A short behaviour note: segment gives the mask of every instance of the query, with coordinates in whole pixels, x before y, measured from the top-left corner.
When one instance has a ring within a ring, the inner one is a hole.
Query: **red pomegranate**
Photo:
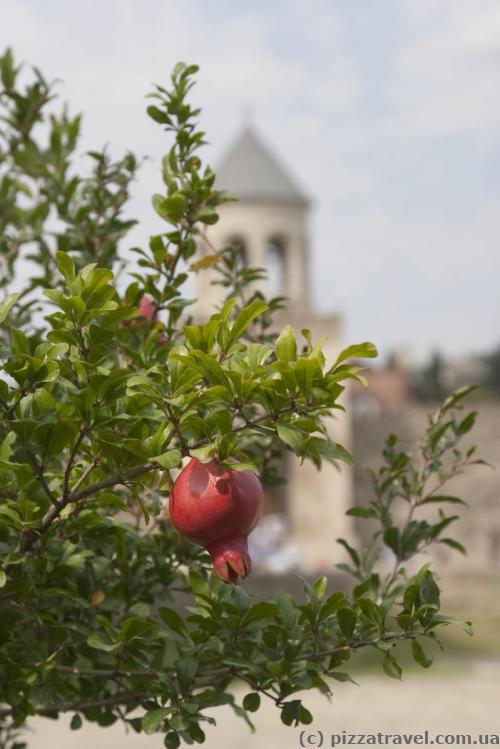
[[[139,307],[139,314],[147,320],[152,322],[156,317],[156,311],[155,306],[151,298],[146,295],[143,295],[140,300]]]
[[[250,471],[234,471],[226,468],[214,460],[204,464],[192,458],[176,479],[172,491],[169,504],[170,518],[175,528],[190,541],[206,548],[211,555],[215,572],[225,583],[236,583],[238,579],[246,577],[251,571],[251,563],[247,542],[248,536],[259,520],[263,506],[263,491],[258,478]]]

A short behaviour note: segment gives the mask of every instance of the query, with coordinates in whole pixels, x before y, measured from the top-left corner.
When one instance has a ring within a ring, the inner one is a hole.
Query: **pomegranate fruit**
[[[156,317],[156,313],[155,306],[151,298],[146,295],[143,295],[140,300],[139,307],[139,312],[142,317],[149,321],[153,321]]]
[[[259,520],[263,506],[263,491],[258,478],[250,471],[232,471],[215,461],[202,463],[192,458],[174,482],[169,505],[170,518],[175,528],[190,541],[206,548],[212,558],[214,569],[219,578],[227,583],[236,583],[238,579],[246,577],[252,570],[247,541],[248,536]]]

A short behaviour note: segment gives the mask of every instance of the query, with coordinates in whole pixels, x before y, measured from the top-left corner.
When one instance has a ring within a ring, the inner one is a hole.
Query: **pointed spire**
[[[217,171],[217,187],[227,191],[242,201],[267,201],[304,206],[308,206],[308,200],[273,154],[261,141],[252,128],[247,126],[224,156],[218,166]]]

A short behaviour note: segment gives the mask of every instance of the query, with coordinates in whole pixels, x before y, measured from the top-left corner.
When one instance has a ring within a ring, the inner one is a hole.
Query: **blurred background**
[[[480,414],[471,439],[494,468],[477,467],[455,481],[449,492],[469,501],[457,534],[468,548],[468,558],[446,552],[433,560],[441,577],[447,613],[474,620],[475,637],[449,632],[445,654],[436,653],[436,664],[428,673],[408,664],[403,685],[379,675],[380,665],[359,656],[356,677],[362,686],[339,685],[332,703],[312,695],[304,700],[315,716],[313,727],[326,733],[429,730],[444,732],[500,733],[496,717],[500,659],[500,502],[500,377],[500,6],[496,0],[382,0],[241,1],[91,0],[76,5],[59,0],[1,0],[0,47],[12,46],[17,57],[39,67],[48,79],[60,78],[59,90],[72,112],[84,112],[81,153],[107,144],[116,158],[129,149],[146,158],[135,186],[129,215],[140,220],[121,252],[162,228],[150,204],[150,195],[161,187],[160,160],[168,145],[161,129],[145,116],[146,96],[154,83],[165,84],[177,59],[201,65],[193,100],[203,108],[202,122],[209,140],[204,154],[219,170],[219,185],[235,193],[241,202],[224,208],[215,239],[221,243],[239,241],[246,259],[269,268],[271,293],[286,293],[292,301],[285,320],[310,327],[315,335],[329,334],[331,355],[343,344],[372,339],[382,354],[368,376],[370,388],[351,388],[348,417],[332,425],[332,432],[351,447],[357,464],[354,472],[299,473],[291,462],[282,467],[290,482],[268,496],[268,512],[252,542],[259,573],[249,584],[258,596],[282,587],[301,595],[295,572],[331,571],[343,555],[335,549],[338,534],[363,542],[363,523],[347,524],[344,510],[371,497],[364,466],[377,467],[384,438],[390,432],[401,434],[403,448],[414,451],[428,414],[453,388],[470,384],[481,385],[471,404]],[[269,707],[256,716],[256,735],[221,709],[206,746],[295,746],[299,739]],[[73,732],[73,746],[153,746],[154,737],[122,737],[120,727]],[[67,739],[68,720],[34,722],[38,748],[58,746]],[[305,491],[317,498],[313,509],[304,502]]]

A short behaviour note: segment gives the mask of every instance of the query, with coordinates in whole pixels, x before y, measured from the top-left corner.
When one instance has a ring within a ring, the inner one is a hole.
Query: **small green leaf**
[[[350,608],[344,607],[346,608],[340,608],[337,613],[337,618],[339,626],[341,630],[345,637],[349,639],[352,637],[357,620],[357,616],[356,611]]]
[[[466,386],[458,389],[453,393],[445,400],[443,405],[440,410],[440,413],[443,414],[451,409],[456,408],[463,408],[463,404],[460,403],[467,395],[476,390],[479,386],[473,385],[471,386]]]
[[[357,517],[362,518],[374,518],[378,516],[374,508],[370,507],[351,507],[345,514],[349,516]]]
[[[260,696],[257,692],[252,692],[245,695],[242,704],[244,709],[250,712],[255,712],[259,709],[261,700]]]
[[[279,613],[279,609],[275,603],[263,601],[255,604],[249,608],[242,620],[245,624],[256,621],[268,618],[276,619]]]
[[[340,682],[344,683],[349,682],[347,683],[357,684],[349,674],[345,672],[334,671],[327,675]]]
[[[57,265],[59,270],[63,276],[68,286],[75,280],[76,276],[75,266],[71,258],[67,253],[60,251],[56,252],[56,259]]]
[[[424,668],[430,667],[432,663],[432,659],[427,658],[423,649],[417,640],[413,639],[412,642],[412,652],[414,660],[421,666]]]
[[[378,352],[376,346],[370,342],[366,342],[358,344],[350,346],[342,351],[339,355],[332,369],[334,369],[344,361],[351,358],[374,358],[378,356]]]
[[[325,576],[321,576],[314,581],[313,586],[315,592],[318,599],[321,599],[324,595],[326,591],[328,582],[328,578]]]
[[[275,347],[276,355],[277,359],[288,363],[291,361],[295,361],[297,357],[297,348],[295,332],[293,328],[288,324],[282,331],[276,340]]]
[[[477,412],[471,412],[462,420],[458,426],[456,433],[461,436],[465,434],[471,430],[474,425],[477,416]]]
[[[439,614],[434,616],[428,628],[433,628],[439,625],[446,625],[451,624],[460,628],[466,632],[469,636],[473,636],[473,632],[471,622],[454,618],[454,617]]]
[[[190,265],[190,271],[196,271],[211,267],[217,263],[220,259],[220,253],[215,253],[213,254],[204,256]]]
[[[157,463],[162,467],[167,470],[179,467],[181,463],[182,459],[182,455],[179,449],[173,449],[151,459],[153,462]]]
[[[151,710],[145,713],[142,719],[142,729],[146,735],[151,735],[157,731],[170,711],[170,708],[160,708]]]
[[[173,193],[169,198],[156,194],[153,196],[152,201],[153,206],[156,211],[163,219],[172,224],[175,225],[182,219],[186,205],[186,200],[184,196],[179,193]]]
[[[120,647],[120,642],[116,641],[116,642],[111,641],[108,637],[101,633],[96,633],[91,634],[87,639],[87,644],[92,648],[106,652],[112,652]]]
[[[459,552],[465,556],[467,556],[467,551],[465,546],[456,540],[451,538],[443,538],[438,540],[439,542],[446,545],[451,548]]]
[[[442,495],[431,495],[417,504],[421,505],[433,503],[452,503],[466,505],[468,504],[465,501],[459,498],[454,496]]]
[[[4,570],[0,569],[0,588],[2,588],[5,586],[7,579],[7,578],[6,574]]]
[[[402,671],[399,665],[395,659],[389,651],[386,651],[383,661],[383,669],[386,674],[392,678],[400,680],[402,675]]]
[[[158,611],[159,614],[164,623],[173,631],[181,635],[186,636],[187,632],[184,620],[174,609],[167,607],[161,607]]]
[[[19,293],[13,293],[6,296],[0,304],[0,323],[4,322],[8,315],[10,310],[16,302],[19,297]]]
[[[154,105],[152,105],[147,107],[147,114],[155,121],[160,124],[165,124],[168,122],[168,118],[167,114]]]
[[[174,732],[170,732],[165,735],[164,741],[164,746],[168,749],[177,749],[180,745],[180,738],[178,734]]]
[[[240,311],[233,323],[226,344],[226,351],[230,349],[233,344],[238,341],[248,328],[252,321],[268,309],[268,305],[260,300],[256,299]]]

